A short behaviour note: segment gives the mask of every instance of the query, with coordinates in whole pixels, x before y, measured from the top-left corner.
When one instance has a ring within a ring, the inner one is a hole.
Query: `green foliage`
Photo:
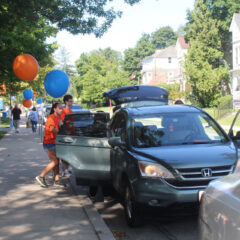
[[[200,107],[213,107],[218,105],[218,100],[222,93],[222,85],[227,84],[229,80],[229,76],[228,69],[223,60],[223,54],[221,51],[221,40],[219,36],[219,29],[218,31],[219,22],[211,17],[209,9],[204,5],[203,0],[196,0],[194,10],[190,13],[192,21],[188,26],[189,35],[191,36],[190,40],[190,44],[184,65],[185,73],[188,83],[192,88],[192,92]]]
[[[175,100],[180,99],[183,97],[184,97],[185,93],[182,91],[180,91],[180,84],[176,84],[178,83],[174,84],[160,84],[159,87],[162,87],[168,90],[169,95],[169,99],[171,100]]]
[[[3,131],[0,131],[0,139],[2,139],[7,132]]]
[[[102,106],[105,104],[105,100],[102,95],[105,91],[122,86],[131,84],[127,72],[121,69],[119,57],[121,57],[119,53],[115,51],[110,49],[106,49],[102,50],[95,50],[88,54],[82,54],[76,62],[76,66],[79,76],[73,79],[74,85],[78,91],[78,95],[81,99],[81,104],[89,108],[91,105]]]
[[[141,77],[141,61],[146,57],[152,55],[155,51],[157,49],[166,47],[176,43],[177,36],[171,28],[167,26],[168,27],[162,27],[157,30],[151,34],[143,34],[141,38],[139,40],[134,48],[130,48],[126,50],[125,50],[124,54],[123,69],[129,73],[129,76],[135,76],[135,80],[136,80]]]
[[[3,128],[9,128],[10,126],[10,119],[8,118],[1,118],[0,121],[0,127]]]
[[[230,24],[234,13],[239,12],[240,12],[240,4],[239,0],[204,0],[203,3],[207,8],[212,19],[215,19],[218,23],[218,27],[219,37],[221,42],[221,46],[220,50],[224,53],[224,58],[230,66],[232,63],[232,55],[231,51],[232,47],[232,37],[230,32],[229,31]],[[189,28],[189,24],[191,24],[195,21],[192,17],[192,13],[195,9],[193,11],[188,13],[188,23],[186,27],[186,33],[185,38],[189,40],[191,38],[192,38],[194,33],[188,30]]]
[[[220,98],[219,98],[218,102],[219,100],[218,108],[225,109],[223,108],[231,109],[233,106],[233,96],[231,95],[225,95],[227,96],[223,96]]]
[[[176,43],[177,38],[177,34],[173,31],[171,27],[167,26],[165,27],[159,28],[158,30],[151,34],[151,40],[152,45],[153,43],[154,49],[160,49],[165,48],[171,45],[175,45]]]
[[[92,1],[78,0],[56,0],[52,1],[46,0],[1,0],[0,5],[0,22],[1,26],[0,31],[0,84],[6,82],[7,92],[8,95],[16,95],[28,86],[29,83],[24,83],[13,74],[12,67],[13,61],[17,55],[24,53],[28,53],[35,57],[41,68],[52,63],[51,57],[57,46],[55,43],[47,43],[47,38],[56,36],[58,30],[66,30],[73,34],[89,34],[93,33],[97,37],[102,36],[111,25],[114,19],[121,16],[121,12],[115,10],[107,5],[112,0],[96,0]],[[126,3],[133,5],[141,0],[125,0]]]

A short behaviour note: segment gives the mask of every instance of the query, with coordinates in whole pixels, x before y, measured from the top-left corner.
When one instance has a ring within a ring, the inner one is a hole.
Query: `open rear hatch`
[[[125,86],[107,91],[107,92],[103,93],[103,96],[107,97],[115,102],[116,105],[119,106],[138,107],[142,106],[161,105],[167,105],[168,103],[168,91],[165,89],[160,87],[147,85],[135,85],[133,86]]]

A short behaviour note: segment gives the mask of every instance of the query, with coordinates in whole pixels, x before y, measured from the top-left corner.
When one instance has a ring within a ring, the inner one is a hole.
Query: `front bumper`
[[[132,182],[132,189],[135,196],[135,200],[140,203],[150,205],[148,206],[167,207],[177,204],[192,203],[198,203],[199,201],[199,189],[178,189],[173,187],[168,184],[163,180],[159,179],[143,178],[141,178],[137,180]]]

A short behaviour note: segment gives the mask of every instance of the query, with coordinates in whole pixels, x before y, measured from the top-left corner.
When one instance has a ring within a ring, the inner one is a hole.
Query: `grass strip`
[[[7,132],[3,131],[0,131],[0,141]]]

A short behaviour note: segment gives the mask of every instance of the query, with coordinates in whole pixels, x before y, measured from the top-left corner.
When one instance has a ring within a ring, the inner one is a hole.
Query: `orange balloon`
[[[27,107],[28,108],[32,106],[32,101],[33,100],[29,99],[30,100],[24,99],[22,103],[24,107]]]
[[[13,70],[16,76],[21,79],[27,81],[32,81],[37,76],[39,68],[37,60],[32,56],[29,54],[20,54],[22,55],[18,55],[14,60],[13,65]]]
[[[36,97],[37,93],[38,92],[34,92],[33,97],[34,99]]]

